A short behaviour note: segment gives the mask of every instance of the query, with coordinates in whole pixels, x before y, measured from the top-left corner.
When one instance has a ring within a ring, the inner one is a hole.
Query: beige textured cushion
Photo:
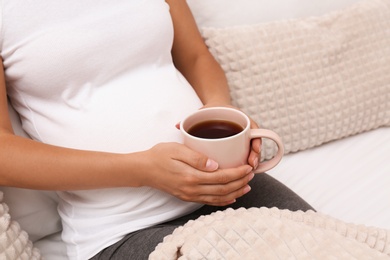
[[[211,259],[215,260],[222,259],[390,259],[390,231],[381,229],[349,224],[322,214],[311,211],[305,212],[263,208],[256,208],[246,209],[242,208],[237,210],[230,209],[203,216],[194,221],[189,221],[183,226],[178,228],[170,235],[164,238],[163,242],[159,244],[149,258],[151,260],[192,259]]]
[[[348,8],[317,17],[280,21],[262,24],[221,28],[200,28],[209,48],[226,73],[231,90],[234,104],[241,108],[258,122],[262,127],[272,129],[278,133],[284,141],[286,153],[307,149],[334,140],[380,127],[390,125],[390,0],[364,0]],[[275,154],[276,148],[270,141],[263,144],[263,156],[268,159]]]
[[[0,259],[9,260],[37,260],[42,259],[40,253],[38,249],[34,248],[32,243],[29,239],[27,233],[21,229],[19,224],[11,219],[11,217],[8,212],[9,210],[7,205],[3,202],[3,194],[4,193],[0,192]]]

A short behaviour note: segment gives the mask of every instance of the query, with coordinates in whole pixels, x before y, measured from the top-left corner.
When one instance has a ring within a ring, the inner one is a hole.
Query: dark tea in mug
[[[191,135],[197,137],[207,139],[216,139],[229,137],[237,134],[241,132],[244,128],[240,125],[236,123],[230,121],[220,120],[211,120],[200,122],[189,128],[187,132]]]

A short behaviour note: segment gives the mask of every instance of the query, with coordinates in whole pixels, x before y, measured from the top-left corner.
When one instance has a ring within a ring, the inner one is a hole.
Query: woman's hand
[[[205,156],[188,148],[184,145],[176,143],[161,143],[142,153],[139,160],[144,160],[142,163],[146,172],[141,173],[143,177],[140,183],[144,186],[149,186],[166,192],[182,200],[218,206],[223,206],[231,204],[238,198],[250,191],[248,183],[253,177],[252,167],[248,165],[244,165],[236,168],[226,169],[218,169],[218,164]]]

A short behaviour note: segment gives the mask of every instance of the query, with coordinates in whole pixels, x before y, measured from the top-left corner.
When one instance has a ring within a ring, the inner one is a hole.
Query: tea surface
[[[209,120],[211,121],[206,121],[198,123],[193,126],[187,131],[190,135],[201,138],[208,139],[213,139],[224,138],[232,136],[237,134],[243,131],[243,127],[233,122],[221,120]]]

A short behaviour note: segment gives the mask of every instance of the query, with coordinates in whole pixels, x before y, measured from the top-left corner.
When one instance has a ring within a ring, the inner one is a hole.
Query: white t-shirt
[[[168,6],[164,0],[120,0],[116,1],[102,0],[55,0],[28,1],[11,0],[2,2],[1,33],[1,55],[4,61],[8,93],[13,105],[21,116],[24,129],[33,139],[50,144],[79,149],[126,153],[148,149],[160,142],[181,142],[180,132],[174,127],[183,117],[199,108],[202,104],[193,89],[173,65],[170,51],[173,39],[173,28]],[[59,211],[63,220],[63,239],[66,243],[70,259],[88,259],[104,248],[118,241],[127,233],[175,218],[197,209],[200,205],[181,201],[167,194],[148,187],[136,188],[123,188],[68,192],[58,192],[61,199]]]

